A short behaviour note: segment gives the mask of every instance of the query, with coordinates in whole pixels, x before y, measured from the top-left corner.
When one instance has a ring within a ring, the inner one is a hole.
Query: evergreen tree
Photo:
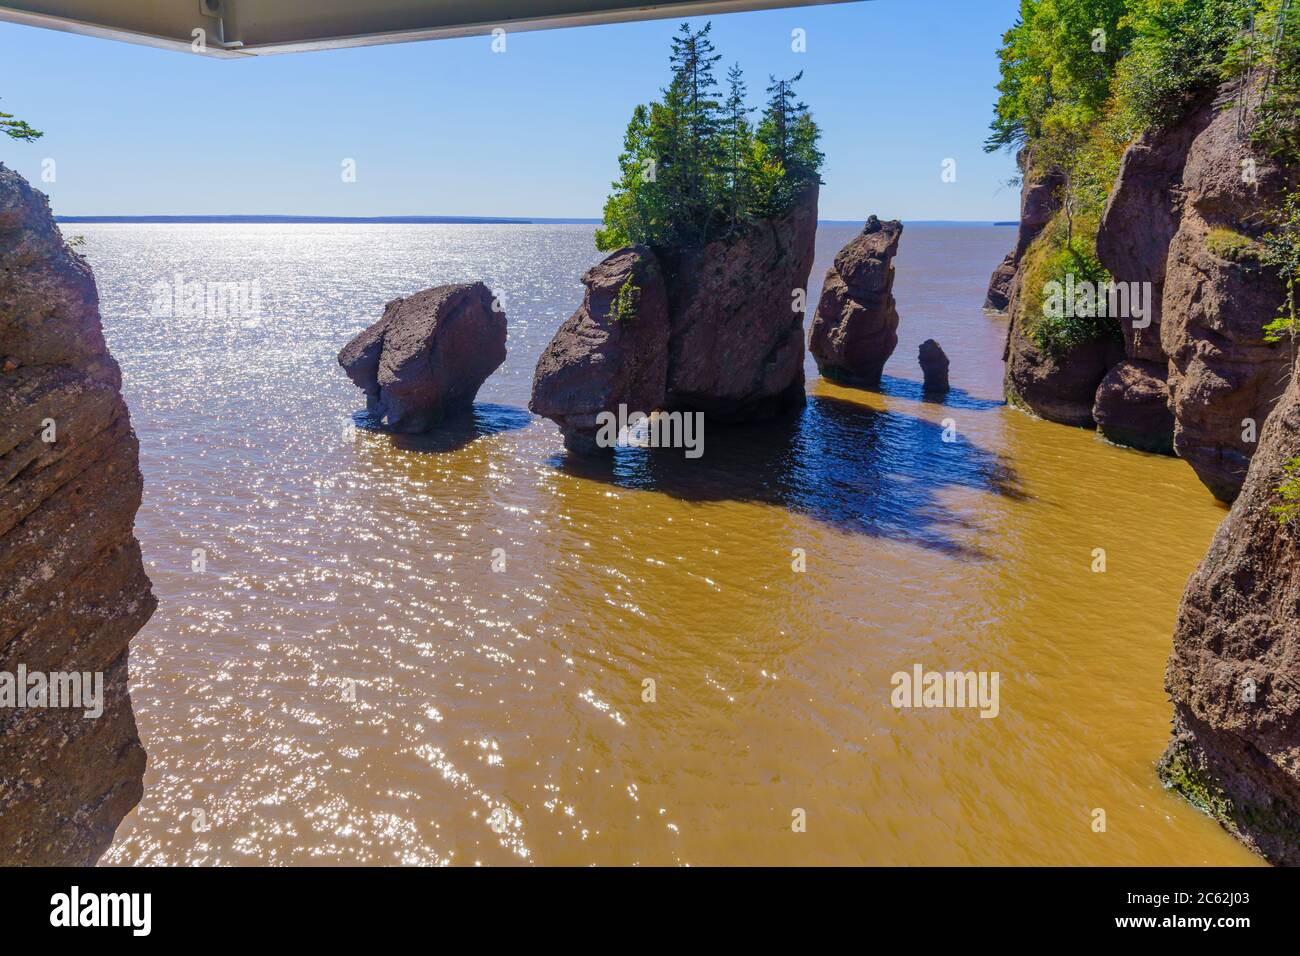
[[[724,122],[723,141],[727,175],[725,186],[727,194],[727,208],[731,229],[735,229],[744,210],[748,209],[751,201],[750,184],[750,161],[753,150],[753,133],[748,118],[754,108],[745,106],[747,90],[739,64],[734,64],[728,72],[728,95],[723,107]]]
[[[768,89],[769,99],[758,129],[758,138],[766,144],[776,158],[789,170],[793,169],[792,127],[797,116],[808,111],[807,105],[796,101],[793,85],[802,79],[802,71],[789,79],[778,79],[771,75]]]
[[[11,114],[0,111],[0,132],[10,138],[30,143],[44,134],[34,129],[24,121],[17,119]]]
[[[722,58],[715,51],[710,38],[711,22],[694,32],[687,23],[681,23],[679,36],[673,38],[670,59],[673,76],[665,101],[674,113],[679,132],[674,141],[680,148],[680,201],[682,216],[678,224],[687,241],[703,242],[707,240],[718,187],[716,176],[721,166],[720,105],[714,97],[718,86],[712,67]]]
[[[710,24],[695,32],[684,23],[672,44],[670,80],[659,101],[635,108],[625,136],[618,175],[604,209],[604,222],[596,232],[597,248],[608,251],[635,242],[661,248],[699,245],[739,232],[750,219],[782,215],[803,183],[816,181],[823,157],[817,147],[819,133],[805,105],[796,101],[792,86],[801,76],[779,82],[757,131],[750,122],[743,76],[738,65],[729,70],[726,101],[719,103],[714,67],[720,58],[712,46]]]

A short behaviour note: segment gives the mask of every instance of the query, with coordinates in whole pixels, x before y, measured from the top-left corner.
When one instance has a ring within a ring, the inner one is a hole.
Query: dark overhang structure
[[[0,3],[0,20],[224,58],[456,37],[593,24],[846,2],[851,0],[660,0],[650,3],[631,3],[626,0],[8,0]]]

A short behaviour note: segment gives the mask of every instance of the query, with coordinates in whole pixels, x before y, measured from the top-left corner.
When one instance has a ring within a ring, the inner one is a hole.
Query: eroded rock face
[[[714,420],[733,421],[768,418],[804,400],[804,348],[803,311],[794,309],[796,291],[805,291],[814,256],[818,186],[812,184],[801,194],[785,217],[752,223],[742,236],[698,249],[677,251],[661,258],[668,285],[670,329],[666,407],[701,411]]]
[[[1034,316],[1027,314],[1027,296],[1023,287],[1024,259],[1030,248],[1059,209],[1062,180],[1055,174],[1032,180],[1027,174],[1022,190],[1022,219],[1016,248],[1007,261],[1014,264],[1014,275],[1009,283],[1005,309],[1009,318],[1003,357],[1005,363],[1004,390],[1010,403],[1043,419],[1061,424],[1083,427],[1094,426],[1093,410],[1097,389],[1106,373],[1123,357],[1123,345],[1111,334],[1059,354],[1040,346],[1030,334]],[[1018,158],[1022,170],[1029,166],[1023,150]]]
[[[87,720],[84,708],[0,708],[0,862],[12,865],[92,865],[108,846],[119,821],[140,801],[146,757],[137,733],[127,685],[128,644],[156,607],[132,529],[142,490],[137,441],[119,391],[121,375],[103,340],[94,278],[84,260],[65,245],[42,195],[0,164],[0,672],[103,674],[103,715]]]
[[[1208,554],[1190,580],[1181,605],[1165,682],[1175,706],[1173,737],[1159,767],[1164,780],[1218,820],[1245,844],[1276,864],[1300,865],[1300,520],[1284,526],[1270,508],[1283,502],[1275,489],[1288,479],[1284,465],[1300,455],[1300,381],[1294,379],[1266,425],[1239,497],[1216,532]]]
[[[381,319],[350,341],[339,353],[339,362],[352,381],[366,393],[368,411],[394,432],[415,433],[427,431],[447,416],[468,412],[482,383],[504,362],[507,328],[505,312],[495,307],[493,294],[482,282],[434,287],[388,303]]]
[[[1045,420],[1080,427],[1093,427],[1093,409],[1098,388],[1109,370],[1123,358],[1123,346],[1116,336],[1110,335],[1076,347],[1061,355],[1039,346],[1027,331],[1020,290],[1013,289],[1007,340],[1004,352],[1006,367],[1004,385],[1009,402]]]
[[[625,404],[628,412],[650,413],[663,407],[666,397],[669,330],[667,292],[661,268],[652,251],[645,246],[632,246],[616,251],[581,277],[587,290],[580,308],[563,324],[544,351],[535,370],[530,410],[556,422],[564,433],[566,448],[583,453],[596,452],[597,417],[603,410],[617,414],[618,405]]]
[[[1248,253],[1235,253],[1235,237],[1252,239],[1264,231],[1267,218],[1294,175],[1258,155],[1238,136],[1236,110],[1218,110],[1190,146],[1182,179],[1187,198],[1179,228],[1169,247],[1162,304],[1161,344],[1169,359],[1170,405],[1175,418],[1174,448],[1216,497],[1231,502],[1238,493],[1256,445],[1247,440],[1253,431],[1244,424],[1249,419],[1256,435],[1285,386],[1290,364],[1289,349],[1264,342],[1263,326],[1273,317],[1284,292],[1279,279]],[[1254,161],[1254,183],[1243,176],[1243,158]]]
[[[1113,443],[1166,454],[1173,453],[1174,416],[1168,408],[1167,357],[1161,344],[1161,310],[1169,246],[1181,223],[1184,204],[1182,176],[1190,146],[1214,116],[1209,98],[1191,109],[1182,121],[1166,129],[1148,131],[1126,150],[1116,182],[1108,198],[1097,237],[1097,257],[1116,283],[1140,283],[1147,314],[1117,316],[1128,359],[1110,370],[1097,392],[1093,412],[1100,434]]]
[[[865,387],[878,387],[884,366],[896,347],[899,318],[892,293],[895,271],[892,264],[903,229],[901,221],[880,221],[872,215],[860,234],[840,251],[826,275],[820,300],[811,326],[809,347],[822,374],[831,379]]]
[[[1096,248],[1099,261],[1117,282],[1151,283],[1150,315],[1136,320],[1121,316],[1120,325],[1129,358],[1151,363],[1166,363],[1166,355],[1160,342],[1161,306],[1169,246],[1181,223],[1184,204],[1182,176],[1189,149],[1214,116],[1212,104],[1207,101],[1192,109],[1180,123],[1167,129],[1147,131],[1127,149],[1122,159],[1119,176],[1109,195],[1098,232]]]
[[[992,274],[984,305],[986,312],[1003,313],[1008,311],[1019,269],[1020,262],[1029,246],[1051,219],[1059,207],[1058,193],[1063,181],[1058,174],[1035,178],[1024,174],[1028,164],[1028,155],[1022,150],[1016,158],[1024,178],[1022,184],[1020,219],[1015,247],[1004,259]]]
[[[1099,431],[1104,438],[1112,443],[1150,452],[1172,454],[1173,414],[1169,411],[1165,364],[1125,358],[1109,370],[1096,391],[1093,413]]]

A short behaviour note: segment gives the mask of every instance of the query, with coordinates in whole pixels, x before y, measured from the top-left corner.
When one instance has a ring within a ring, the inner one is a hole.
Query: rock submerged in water
[[[900,221],[882,221],[871,215],[860,234],[840,251],[826,275],[820,300],[811,327],[809,347],[822,375],[836,381],[873,388],[879,386],[884,366],[897,344],[898,315],[892,289],[895,273],[892,263],[904,227]]]
[[[77,707],[0,707],[0,860],[9,865],[92,865],[107,848],[120,821],[140,801],[146,757],[137,732],[127,685],[128,644],[157,607],[132,528],[142,492],[137,440],[120,393],[120,372],[103,339],[95,280],[86,262],[65,244],[43,196],[15,173],[0,164],[0,357],[0,603],[0,673],[102,673],[102,714],[91,720]]]
[[[1172,454],[1173,414],[1169,411],[1165,364],[1126,358],[1112,367],[1106,374],[1096,391],[1093,414],[1100,435],[1112,443],[1155,453]]]
[[[581,307],[564,322],[542,354],[535,371],[529,410],[557,422],[571,451],[590,454],[596,452],[597,417],[603,410],[616,413],[619,405],[645,413],[661,408],[666,397],[669,324],[666,285],[657,259],[649,248],[637,245],[617,250],[582,276],[586,291]]]
[[[806,186],[785,216],[749,224],[738,235],[697,248],[659,250],[633,245],[616,251],[582,277],[587,290],[581,307],[562,325],[541,356],[535,372],[530,409],[558,423],[571,452],[595,453],[596,418],[602,411],[650,414],[661,410],[705,413],[709,421],[734,422],[767,419],[804,401],[803,313],[792,308],[797,291],[805,289],[814,254],[818,186]],[[623,287],[636,290],[630,308],[618,302]]]
[[[936,395],[947,393],[950,389],[949,380],[949,371],[950,361],[938,343],[932,339],[928,339],[919,346],[918,358],[923,374],[923,392]]]
[[[1109,336],[1079,345],[1062,354],[1041,347],[1026,330],[1021,296],[1017,293],[1013,298],[1004,360],[1006,364],[1005,389],[1009,402],[1039,417],[1055,423],[1081,427],[1094,427],[1093,411],[1097,390],[1107,372],[1124,357],[1123,346],[1117,337]]]
[[[393,432],[412,433],[426,432],[447,416],[469,411],[481,384],[504,362],[507,328],[505,312],[496,307],[491,291],[481,282],[437,286],[388,303],[381,319],[354,338],[339,352],[338,361],[352,381],[366,393],[368,412]]]
[[[1214,536],[1210,550],[1188,582],[1181,604],[1164,683],[1175,706],[1173,736],[1159,766],[1162,779],[1266,859],[1278,865],[1300,866],[1300,556],[1300,517],[1285,525],[1272,509],[1285,503],[1277,488],[1297,478],[1287,464],[1300,456],[1300,380],[1292,376],[1289,388],[1267,421],[1240,494]]]

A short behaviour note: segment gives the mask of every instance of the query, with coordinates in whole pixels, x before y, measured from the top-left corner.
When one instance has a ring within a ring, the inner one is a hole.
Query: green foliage
[[[1225,79],[1238,78],[1239,98],[1259,103],[1252,138],[1257,146],[1288,164],[1300,159],[1300,3],[1295,0],[1021,0],[1019,21],[1006,33],[999,53],[1001,78],[987,149],[1024,148],[1024,175],[1035,178],[1051,174],[1062,179],[1059,214],[1025,255],[1023,289],[1036,343],[1058,353],[1109,332],[1113,322],[1042,315],[1042,289],[1070,272],[1077,281],[1105,279],[1094,252],[1097,227],[1126,146],[1141,132],[1178,122],[1188,109]],[[1279,271],[1287,291],[1277,318],[1265,328],[1270,342],[1300,334],[1296,299],[1300,276],[1300,199],[1290,196],[1278,229],[1257,242],[1229,229],[1213,229],[1207,237],[1208,250],[1233,262],[1255,258]]]
[[[1216,86],[1225,77],[1225,59],[1235,47],[1256,0],[1128,0],[1129,10],[1121,22],[1134,34],[1130,48],[1118,67],[1116,83],[1117,106],[1132,133],[1163,127],[1178,121],[1199,96]]]
[[[1263,76],[1262,99],[1251,140],[1266,152],[1286,162],[1300,161],[1300,4],[1278,0],[1260,0],[1261,10],[1256,22],[1252,45],[1247,49],[1257,49],[1259,75]],[[1243,54],[1238,57],[1239,66],[1245,58]]]
[[[746,105],[746,88],[738,65],[728,70],[726,98],[720,102],[713,67],[719,58],[709,38],[711,23],[696,32],[684,23],[673,43],[670,80],[659,101],[635,107],[626,132],[616,181],[604,207],[603,224],[596,232],[596,247],[605,252],[633,242],[657,247],[694,246],[733,234],[753,219],[784,213],[803,186],[818,181],[823,158],[818,148],[820,133],[805,104],[797,100],[793,86],[803,76],[770,81],[768,102],[756,126],[748,118],[754,110]]]
[[[1261,238],[1260,262],[1276,269],[1284,285],[1284,297],[1275,319],[1265,326],[1265,340],[1271,342],[1280,342],[1284,337],[1294,341],[1300,330],[1300,232],[1300,189],[1290,192],[1283,205],[1279,225],[1271,232]]]
[[[34,129],[24,121],[16,119],[12,114],[0,111],[0,132],[10,138],[26,142],[31,142],[43,136],[42,132]]]
[[[1270,506],[1269,511],[1276,515],[1281,524],[1289,525],[1300,516],[1300,457],[1295,457],[1283,465],[1283,481],[1273,489],[1283,503]]]
[[[617,322],[629,321],[635,317],[637,304],[639,297],[640,289],[632,283],[630,276],[619,289],[610,307],[609,314],[612,321]]]
[[[1000,93],[985,149],[991,152],[1003,147],[1021,147],[1045,137],[1055,140],[1081,135],[1099,115],[1110,94],[1111,77],[1131,38],[1131,29],[1121,22],[1126,11],[1126,0],[1021,0],[1019,21],[1005,34],[999,52],[1001,79],[997,87]]]
[[[1053,282],[1066,286],[1068,276],[1076,289],[1088,281],[1097,287],[1111,278],[1094,253],[1097,225],[1096,219],[1078,220],[1068,225],[1062,212],[1045,228],[1026,255],[1022,283],[1022,293],[1025,297],[1025,314],[1030,320],[1027,331],[1035,344],[1059,357],[1082,345],[1120,332],[1114,317],[1102,317],[1065,310],[1055,315],[1047,307],[1047,290]]]

